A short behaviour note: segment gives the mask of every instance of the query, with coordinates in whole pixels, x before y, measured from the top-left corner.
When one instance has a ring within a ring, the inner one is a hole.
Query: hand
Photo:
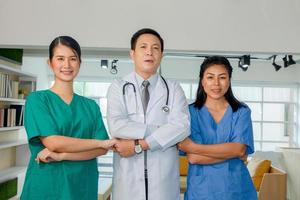
[[[240,159],[241,160],[245,162],[247,161],[248,155],[246,154],[242,155],[244,156],[239,157]]]
[[[200,156],[196,154],[187,153],[187,156],[188,162],[192,164],[196,164]]]
[[[46,148],[43,149],[43,150],[38,153],[36,159],[35,159],[37,162],[38,164],[41,160],[41,162],[47,163],[55,161],[60,161],[62,160],[61,153],[56,153],[51,151]]]
[[[118,139],[116,144],[114,146],[115,151],[118,153],[119,153],[120,156],[125,157],[129,157],[135,155],[134,146],[134,140],[122,139]]]
[[[114,145],[117,143],[117,139],[111,139],[107,140],[103,140],[99,141],[101,142],[101,148],[107,149],[110,150],[108,149],[113,149]]]
[[[187,153],[189,153],[191,149],[191,148],[194,143],[190,138],[187,138],[181,142],[178,143],[177,146],[179,149]]]

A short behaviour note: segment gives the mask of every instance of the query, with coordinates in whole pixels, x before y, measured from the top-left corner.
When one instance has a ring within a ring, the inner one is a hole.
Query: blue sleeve
[[[191,133],[189,137],[192,140],[196,143],[202,144],[202,138],[200,134],[199,124],[197,114],[198,108],[195,108],[193,104],[192,104],[188,106],[190,107],[189,108],[191,123]],[[186,156],[186,153],[180,150],[179,153],[180,156]]]
[[[200,126],[198,118],[198,108],[195,108],[193,104],[191,105],[189,105],[190,116],[191,120],[191,130],[190,139],[194,141],[194,142],[199,144],[203,144],[203,141],[200,132]]]
[[[181,150],[179,150],[179,156],[186,156],[186,152],[185,152]]]
[[[255,153],[254,152],[254,146],[253,133],[251,115],[251,111],[248,106],[244,106],[240,108],[239,109],[236,114],[237,114],[236,122],[233,128],[233,132],[230,139],[231,142],[237,142],[243,144],[245,144],[247,147],[246,153],[249,154]]]

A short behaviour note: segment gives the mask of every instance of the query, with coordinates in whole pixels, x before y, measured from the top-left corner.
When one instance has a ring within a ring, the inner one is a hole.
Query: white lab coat
[[[159,75],[158,81],[150,96],[146,114],[146,123],[144,123],[144,115],[139,88],[135,75],[135,71],[122,79],[113,82],[108,91],[108,110],[107,115],[109,130],[112,137],[127,139],[144,139],[152,135],[157,145],[152,149],[147,151],[148,185],[148,194],[149,200],[180,200],[180,187],[178,163],[178,151],[176,144],[186,138],[190,133],[190,126],[188,106],[183,90],[177,82],[167,80],[169,91],[169,103],[170,113],[165,113],[161,111],[166,102],[167,94],[166,86]],[[144,162],[144,153],[125,158],[121,157],[116,152],[114,155],[113,200],[145,200]],[[136,90],[136,98],[132,86],[126,86],[125,102],[122,93],[123,85],[127,82],[134,83]]]

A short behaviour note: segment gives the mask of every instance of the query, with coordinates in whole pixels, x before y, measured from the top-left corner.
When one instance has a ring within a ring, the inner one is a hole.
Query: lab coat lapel
[[[151,95],[150,93],[150,98],[147,108],[147,113],[151,111],[154,106],[165,96],[167,92],[166,91],[166,87],[164,83],[163,82],[162,78],[159,75],[158,80],[158,81],[156,85],[156,86],[153,91]]]

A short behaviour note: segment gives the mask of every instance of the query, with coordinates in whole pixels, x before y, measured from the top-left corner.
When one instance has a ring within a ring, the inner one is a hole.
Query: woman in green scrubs
[[[23,200],[97,200],[98,186],[98,174],[96,157],[107,153],[107,150],[113,147],[115,140],[108,140],[108,136],[103,122],[99,107],[94,101],[74,93],[73,88],[73,81],[79,71],[81,60],[81,52],[79,44],[72,38],[68,36],[61,36],[54,39],[49,47],[49,57],[48,64],[53,71],[55,76],[55,83],[50,89],[41,91],[33,92],[27,97],[25,108],[25,126],[28,138],[31,154],[21,198]]]

